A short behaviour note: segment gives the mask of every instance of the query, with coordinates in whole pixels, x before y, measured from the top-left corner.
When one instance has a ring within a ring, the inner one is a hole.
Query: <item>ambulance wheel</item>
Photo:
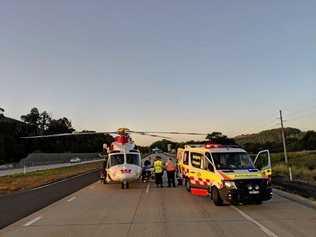
[[[191,192],[191,187],[190,182],[187,178],[185,181],[185,186],[187,191],[190,192]]]
[[[213,187],[212,190],[212,197],[213,201],[216,206],[220,206],[223,205],[223,201],[220,196],[219,192],[217,188]]]

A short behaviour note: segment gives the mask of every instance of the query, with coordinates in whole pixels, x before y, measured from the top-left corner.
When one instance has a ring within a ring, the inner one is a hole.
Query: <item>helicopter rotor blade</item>
[[[169,132],[163,131],[128,131],[131,133],[138,133],[149,134],[147,133],[152,134],[162,134],[179,135],[194,135],[203,136],[207,135],[207,133],[203,133],[191,132],[177,132],[173,131]]]
[[[28,139],[45,138],[62,137],[70,136],[74,136],[91,135],[108,134],[114,134],[117,132],[77,132],[73,133],[67,133],[57,134],[45,135],[35,136],[19,137],[22,139]]]
[[[165,131],[135,131],[127,129],[126,128],[126,133],[132,133],[147,136],[166,139],[173,139],[171,138],[166,136],[162,136],[158,134],[178,135],[186,135],[203,136],[207,135],[206,133],[188,132],[179,132],[173,131],[169,132]],[[79,132],[69,133],[55,134],[47,135],[33,136],[19,137],[22,139],[27,139],[46,138],[58,137],[75,136],[88,135],[107,134],[116,134],[120,133],[118,131],[112,132],[114,131],[108,132],[104,131],[106,132]]]
[[[172,139],[172,138],[164,136],[157,135],[155,134],[151,134],[144,132],[129,131],[129,133],[131,133],[145,136],[149,136],[159,138],[168,139]]]

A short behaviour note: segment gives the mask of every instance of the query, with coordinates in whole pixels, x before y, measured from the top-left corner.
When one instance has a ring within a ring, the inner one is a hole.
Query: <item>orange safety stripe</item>
[[[231,180],[231,178],[227,176],[221,171],[217,171],[222,177],[224,180]]]

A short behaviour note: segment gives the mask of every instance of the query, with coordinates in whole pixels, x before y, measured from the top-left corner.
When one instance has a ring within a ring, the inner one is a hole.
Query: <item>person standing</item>
[[[161,160],[161,157],[157,156],[155,161],[154,164],[155,181],[158,189],[159,185],[162,189],[163,185],[162,183],[163,169],[164,169],[163,164]]]
[[[172,184],[174,188],[175,186],[175,178],[176,166],[170,157],[166,164],[167,175],[168,181],[168,187],[171,187],[171,183]]]

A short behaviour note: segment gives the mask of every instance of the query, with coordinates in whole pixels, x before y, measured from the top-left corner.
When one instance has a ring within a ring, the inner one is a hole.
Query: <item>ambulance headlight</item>
[[[234,181],[225,181],[223,182],[225,187],[229,189],[237,189],[237,187]]]

